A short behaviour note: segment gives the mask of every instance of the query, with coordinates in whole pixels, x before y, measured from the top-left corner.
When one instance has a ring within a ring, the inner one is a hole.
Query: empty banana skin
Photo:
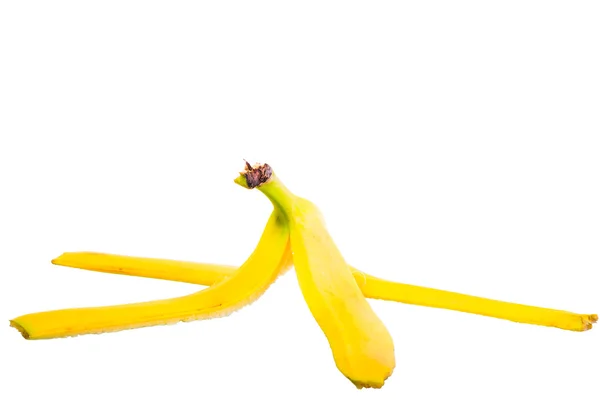
[[[194,293],[176,298],[112,306],[78,308],[32,313],[15,318],[9,322],[27,339],[47,339],[107,332],[225,316],[249,304],[262,295],[275,280],[293,266],[306,303],[329,343],[336,366],[357,388],[381,388],[393,372],[396,362],[392,336],[365,298],[394,301],[409,304],[453,310],[524,323],[577,331],[588,331],[598,319],[597,314],[580,314],[495,300],[436,289],[388,281],[367,274],[348,265],[325,226],[323,216],[313,203],[292,193],[281,181],[268,164],[251,165],[246,161],[245,169],[234,181],[242,187],[261,191],[273,204],[274,208],[255,250],[239,268],[222,265],[87,252],[66,253],[53,260],[53,264],[95,271],[192,283],[209,287]]]

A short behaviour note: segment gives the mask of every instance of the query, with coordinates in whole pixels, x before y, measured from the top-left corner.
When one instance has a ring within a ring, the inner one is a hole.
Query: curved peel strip
[[[364,387],[380,388],[392,373],[395,366],[394,346],[391,336],[362,294],[351,271],[309,202],[298,200],[290,217],[290,236],[295,268],[302,293],[311,312],[328,339],[338,369],[359,388]]]
[[[210,287],[193,294],[171,299],[112,306],[68,309],[29,314],[13,319],[10,324],[16,328],[28,339],[44,339],[114,331],[225,316],[257,299],[289,264],[289,235],[286,222],[274,212],[271,216],[258,245],[247,261],[228,278]]]

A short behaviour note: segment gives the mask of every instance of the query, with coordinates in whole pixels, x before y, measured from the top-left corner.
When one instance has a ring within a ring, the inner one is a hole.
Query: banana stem
[[[364,295],[369,298],[470,313],[523,323],[540,325],[575,331],[589,330],[598,318],[595,314],[580,314],[564,311],[518,304],[442,290],[384,280],[364,273],[359,270],[352,268],[353,275]],[[126,256],[98,253],[66,253],[53,260],[53,264],[94,271],[170,280],[203,285],[211,285],[233,274],[238,268],[212,264]]]
[[[281,214],[285,216],[293,207],[293,201],[296,197],[282,182],[277,176],[273,173],[267,182],[257,187],[272,203],[275,208],[281,211]]]
[[[256,188],[265,194],[272,203],[276,209],[280,211],[283,217],[290,211],[293,205],[293,201],[296,197],[283,183],[275,174],[268,164],[256,165],[253,167],[246,161],[246,170],[237,177],[233,182],[245,188],[250,189]]]

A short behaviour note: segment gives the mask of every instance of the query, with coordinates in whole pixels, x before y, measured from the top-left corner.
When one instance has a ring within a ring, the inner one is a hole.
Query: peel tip
[[[592,324],[586,321],[586,322],[583,323],[581,331],[587,331],[592,329]]]
[[[592,329],[594,324],[598,321],[598,315],[596,314],[592,314],[588,315],[582,315],[581,318],[582,326],[581,330],[583,331],[587,331]]]
[[[28,331],[20,324],[14,320],[10,320],[10,326],[18,330],[19,332],[23,337],[24,338],[28,340],[30,339],[30,335]]]
[[[54,258],[51,261],[52,264],[57,265],[62,265],[61,262],[66,258],[67,258],[70,253],[65,252]]]
[[[384,386],[385,382],[391,375],[391,374],[387,376],[381,381],[363,381],[359,380],[349,379],[355,386],[358,390],[365,389],[380,389]]]
[[[361,381],[351,380],[351,381],[355,386],[358,390],[365,389],[381,389],[385,383],[381,382],[382,383],[376,382],[365,382]]]

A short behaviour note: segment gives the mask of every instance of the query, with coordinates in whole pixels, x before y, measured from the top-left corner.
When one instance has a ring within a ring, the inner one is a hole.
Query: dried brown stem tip
[[[256,164],[252,166],[246,161],[244,159],[246,166],[245,164],[245,169],[242,173],[243,176],[245,176],[247,185],[249,189],[257,187],[266,182],[270,179],[272,175],[272,171],[271,167],[267,164]]]

